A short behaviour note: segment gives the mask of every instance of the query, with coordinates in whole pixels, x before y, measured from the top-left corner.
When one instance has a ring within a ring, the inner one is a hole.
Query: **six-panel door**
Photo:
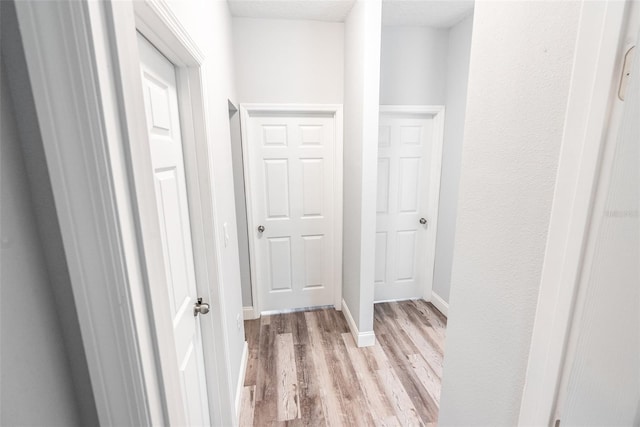
[[[426,233],[435,233],[435,229],[428,226],[430,175],[434,130],[433,116],[423,116],[395,113],[380,114],[378,149],[376,256],[375,263],[375,300],[380,301],[424,297],[424,284],[427,265],[433,265],[426,260],[428,255]],[[427,224],[420,224],[421,217],[427,220]]]
[[[160,52],[138,33],[142,82],[156,195],[168,289],[159,291],[168,291],[170,307],[154,307],[154,311],[165,309],[172,322],[173,330],[158,330],[157,333],[173,334],[181,382],[181,390],[166,390],[167,398],[171,398],[172,393],[181,393],[187,422],[191,426],[209,425],[209,413],[201,339],[199,318],[194,316],[193,308],[197,295],[183,156],[176,85],[175,67]]]
[[[253,230],[248,233],[254,243],[256,282],[260,311],[291,309],[334,304],[334,284],[332,279],[334,242],[334,190],[335,125],[333,117],[308,114],[295,115],[275,114],[250,116],[248,126],[248,137],[250,188],[248,192],[251,198]],[[265,227],[263,232],[258,231],[259,226]]]

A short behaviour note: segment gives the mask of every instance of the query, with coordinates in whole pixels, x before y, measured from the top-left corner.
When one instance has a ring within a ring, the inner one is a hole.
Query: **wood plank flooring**
[[[249,356],[243,392],[240,426],[276,426],[283,425],[306,426],[399,426],[436,425],[438,415],[446,318],[432,305],[424,301],[399,302],[375,304],[374,328],[377,340],[374,347],[357,348],[342,312],[330,309],[265,316],[257,320],[244,321],[249,350]]]

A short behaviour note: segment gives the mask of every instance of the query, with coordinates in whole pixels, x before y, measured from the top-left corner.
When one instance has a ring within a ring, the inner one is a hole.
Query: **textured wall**
[[[579,2],[477,2],[475,10],[457,223],[441,405],[440,426],[473,425],[512,426],[517,424],[534,318],[570,79],[580,6]]]

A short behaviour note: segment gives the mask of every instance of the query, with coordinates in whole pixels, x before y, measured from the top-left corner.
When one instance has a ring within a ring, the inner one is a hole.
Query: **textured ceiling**
[[[229,7],[232,15],[238,17],[243,17],[273,19],[287,19],[310,20],[333,22],[343,22],[354,4],[356,0],[228,0]]]
[[[382,21],[384,25],[393,26],[391,25],[406,26],[412,25],[421,26],[426,26],[438,28],[447,28],[453,26],[472,13],[474,5],[474,0],[383,0]]]
[[[343,22],[354,4],[355,0],[228,0],[229,7],[232,15],[238,17],[248,17],[255,18],[312,20],[332,22]],[[408,25],[427,26],[439,28],[447,28],[456,24],[472,12],[474,0],[383,0],[383,6],[382,19],[383,25]]]

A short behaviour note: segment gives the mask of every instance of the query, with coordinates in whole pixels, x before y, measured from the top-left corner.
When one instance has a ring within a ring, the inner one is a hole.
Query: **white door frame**
[[[583,1],[563,137],[537,307],[535,316],[528,364],[519,417],[519,425],[551,425],[555,416],[555,406],[560,384],[568,337],[573,316],[575,301],[579,288],[596,185],[602,158],[602,151],[607,135],[612,94],[617,93],[617,82],[621,72],[621,54],[619,47],[624,26],[627,2],[608,0],[600,2]]]
[[[212,307],[211,313],[200,318],[210,416],[211,422],[218,421],[223,425],[236,418],[235,391],[232,387],[230,360],[225,337],[225,310],[221,303],[222,297],[219,256],[216,240],[215,204],[211,165],[210,140],[207,133],[206,107],[202,75],[203,54],[200,48],[185,30],[164,1],[148,0],[122,3],[112,1],[113,31],[110,35],[118,53],[117,58],[122,86],[122,107],[126,112],[128,141],[147,141],[142,98],[142,87],[139,71],[139,59],[135,30],[142,34],[175,65],[190,220],[197,291]],[[142,211],[142,206],[153,211],[158,205],[142,198],[156,196],[151,173],[151,155],[147,144],[128,143],[131,165],[130,172],[134,179],[136,202],[142,218],[148,219],[154,213]],[[139,224],[147,271],[158,270],[161,264],[159,248],[155,239],[157,229],[145,231]],[[162,376],[171,379],[172,383],[176,380],[173,360],[166,367],[162,366]],[[169,345],[161,345],[162,337],[157,334],[160,357],[169,351]],[[161,322],[163,317],[154,314],[155,322]],[[163,293],[159,292],[163,300],[155,303],[166,304]],[[147,256],[147,248],[154,252]],[[167,405],[171,399],[165,399]]]
[[[224,334],[224,309],[221,305],[220,256],[216,243],[214,209],[201,65],[205,58],[163,0],[79,2],[15,2],[34,99],[71,278],[71,283],[100,424],[107,425],[171,425],[181,423],[182,403],[166,398],[165,389],[176,385],[177,371],[172,375],[168,368],[176,358],[174,349],[155,331],[153,305],[162,306],[160,292],[150,293],[148,282],[165,290],[161,242],[150,239],[159,228],[146,134],[136,35],[137,28],[176,65],[179,94],[189,93],[190,97],[179,96],[184,137],[185,162],[198,290],[212,305],[212,312],[201,319],[210,411],[216,415],[210,418],[223,426],[237,423],[228,351]]]
[[[333,255],[334,267],[333,277],[335,285],[334,292],[334,305],[337,310],[341,310],[342,300],[342,236],[343,212],[343,106],[336,104],[240,104],[243,163],[245,182],[245,188],[249,236],[253,235],[252,231],[257,227],[253,218],[253,204],[250,196],[252,185],[249,168],[249,136],[248,126],[250,118],[256,114],[298,113],[309,114],[331,114],[334,119],[334,142],[335,146],[334,169],[334,251]],[[253,314],[253,318],[259,318],[261,311],[257,283],[256,260],[256,251],[254,239],[249,238],[249,252],[250,256]]]
[[[429,274],[425,274],[426,281],[423,286],[423,299],[427,301],[431,301],[433,297],[433,277],[435,262],[435,254],[439,207],[440,189],[442,170],[442,159],[444,140],[445,105],[380,105],[378,114],[413,114],[421,116],[433,116],[433,144],[429,194],[428,206],[429,218],[429,227],[434,233],[427,233],[427,254],[430,262],[425,264],[423,268]]]

